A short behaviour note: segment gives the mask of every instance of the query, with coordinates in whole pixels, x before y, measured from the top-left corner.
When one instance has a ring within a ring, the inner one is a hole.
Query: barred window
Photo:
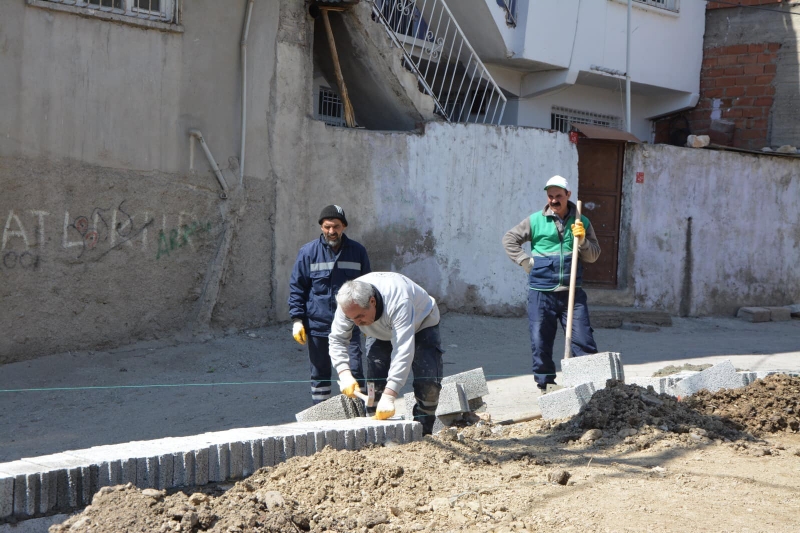
[[[554,106],[551,111],[551,129],[566,133],[570,130],[569,123],[594,125],[620,129],[622,126],[622,118],[615,116],[577,110]]]
[[[134,17],[140,19],[164,22],[175,22],[175,7],[178,0],[39,0],[39,4],[49,3],[82,8],[120,15]]]
[[[332,126],[345,126],[343,104],[338,94],[327,87],[320,87],[318,97],[317,118]]]

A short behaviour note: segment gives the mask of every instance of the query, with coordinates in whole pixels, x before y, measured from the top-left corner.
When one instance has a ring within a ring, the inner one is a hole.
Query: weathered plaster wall
[[[182,32],[148,29],[26,5],[25,0],[10,0],[0,4],[0,208],[0,363],[57,351],[123,344],[138,339],[169,335],[188,327],[264,323],[272,316],[271,265],[274,190],[266,134],[273,76],[279,0],[258,1],[250,26],[248,78],[248,142],[243,191],[237,191],[240,141],[240,39],[246,2],[224,3],[207,0],[183,2]],[[199,146],[186,133],[191,128],[201,129],[232,190],[228,200],[219,199],[219,186]]]
[[[796,224],[800,201],[800,165],[796,159],[674,147],[664,145],[648,146],[642,145],[628,149],[625,178],[627,194],[629,278],[638,306],[661,309],[680,315],[733,315],[741,305],[786,305],[800,300],[800,236]],[[644,183],[635,183],[635,172],[644,172]]]

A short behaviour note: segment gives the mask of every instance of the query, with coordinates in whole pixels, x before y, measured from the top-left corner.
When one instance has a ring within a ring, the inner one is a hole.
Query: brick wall
[[[655,142],[669,143],[678,128],[682,129],[688,122],[688,130],[697,135],[711,135],[713,143],[730,145],[741,148],[758,150],[769,145],[769,121],[775,93],[774,79],[777,71],[776,61],[780,43],[760,43],[756,44],[741,44],[705,49],[700,78],[700,98],[697,105],[693,110],[683,113],[677,121],[675,117],[666,117],[656,123]]]
[[[707,5],[707,9],[720,9],[736,7],[738,6],[730,5],[731,3],[743,6],[757,6],[773,4],[780,4],[785,2],[787,0],[727,0],[728,3],[709,2]]]

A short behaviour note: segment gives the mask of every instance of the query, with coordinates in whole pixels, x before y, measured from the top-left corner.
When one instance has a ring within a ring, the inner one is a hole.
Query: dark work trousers
[[[329,341],[328,336],[320,337],[308,334],[308,349],[310,362],[311,380],[311,392],[313,404],[317,404],[331,397],[332,386],[333,382],[338,380],[338,376],[332,376],[332,367],[329,352]],[[361,334],[359,328],[354,328],[350,344],[348,347],[349,365],[354,378],[359,382],[359,386],[364,390],[365,384],[362,363]]]
[[[413,386],[416,402],[413,411],[414,420],[420,422],[423,427],[423,434],[431,434],[435,420],[435,414],[438,403],[443,372],[442,353],[439,328],[438,324],[419,331],[415,334],[415,350],[411,370],[413,374]],[[385,387],[391,363],[392,342],[368,337],[366,341],[366,377],[368,382],[373,382],[375,386],[376,405]],[[368,414],[374,414],[375,407],[368,410]]]
[[[569,291],[551,292],[528,290],[528,314],[532,353],[532,369],[536,383],[542,389],[549,383],[555,383],[556,368],[553,359],[553,345],[559,321],[562,329],[566,331]],[[590,324],[586,293],[578,287],[575,294],[572,329],[571,355],[578,356],[597,353],[597,348]]]

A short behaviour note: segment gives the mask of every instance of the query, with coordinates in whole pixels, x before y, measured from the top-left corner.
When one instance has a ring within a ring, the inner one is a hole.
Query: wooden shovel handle
[[[571,265],[569,291],[567,319],[565,331],[565,347],[564,358],[567,359],[571,357],[571,343],[572,333],[573,311],[575,295],[575,285],[577,274],[577,270],[579,251],[579,238],[575,235],[573,238],[572,261]],[[577,211],[576,222],[581,221],[581,217],[582,201],[576,201]]]

